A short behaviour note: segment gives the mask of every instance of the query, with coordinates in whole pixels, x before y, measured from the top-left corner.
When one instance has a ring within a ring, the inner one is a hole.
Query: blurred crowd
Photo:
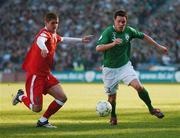
[[[180,0],[105,0],[30,0],[1,0],[0,9],[0,35],[1,33],[0,42],[0,71],[8,72],[21,71],[21,65],[25,56],[33,41],[33,39],[37,32],[44,26],[43,17],[49,11],[56,12],[60,18],[60,24],[58,32],[61,36],[76,37],[81,37],[89,34],[94,35],[94,37],[91,43],[86,45],[80,43],[76,44],[69,44],[59,43],[54,59],[55,61],[53,69],[55,71],[61,71],[65,70],[68,71],[73,70],[77,71],[90,70],[100,70],[102,61],[102,53],[97,53],[95,50],[96,42],[103,30],[109,25],[113,23],[113,14],[116,10],[123,9],[127,11],[129,16],[128,23],[131,26],[146,33],[163,45],[167,46],[169,50],[168,55],[163,55],[156,49],[139,40],[133,40],[132,57],[131,59],[134,65],[137,70],[146,70],[150,69],[154,66],[171,66],[178,67],[180,64],[180,23],[179,25],[180,17]]]

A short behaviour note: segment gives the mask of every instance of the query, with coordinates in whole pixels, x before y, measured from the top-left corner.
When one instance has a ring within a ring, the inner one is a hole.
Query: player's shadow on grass
[[[147,138],[150,133],[153,134],[153,137],[160,137],[163,135],[168,138],[171,136],[171,138],[175,135],[176,136],[180,135],[180,132],[175,129],[177,126],[166,124],[160,123],[162,124],[157,125],[157,122],[130,122],[120,123],[119,125],[115,126],[111,126],[106,123],[107,122],[101,123],[85,123],[81,122],[83,123],[60,124],[56,124],[58,127],[58,129],[34,128],[32,125],[34,124],[13,124],[6,127],[1,127],[0,134],[7,137],[9,136],[18,137],[37,137],[39,138],[44,137],[42,138],[51,137],[56,137],[71,138],[76,137],[89,138],[87,137],[96,138],[104,138],[109,137],[113,138],[126,137],[138,137],[143,136]]]
[[[7,137],[11,135],[15,137],[36,137],[43,137],[50,136],[57,137],[61,136],[64,138],[71,138],[75,136],[84,138],[89,137],[103,138],[106,137],[120,137],[124,136],[134,137],[137,133],[142,136],[147,136],[151,133],[158,133],[159,135],[163,135],[167,134],[167,136],[174,136],[174,134],[180,135],[180,124],[178,112],[166,112],[166,116],[164,119],[160,120],[143,112],[144,113],[123,113],[117,117],[119,117],[119,124],[116,126],[110,126],[108,122],[110,117],[102,118],[96,116],[92,111],[74,112],[64,111],[64,113],[62,112],[61,116],[56,115],[51,122],[59,127],[56,129],[39,128],[35,128],[35,124],[31,123],[27,123],[25,118],[22,119],[22,122],[16,123],[11,122],[0,126],[0,134]],[[23,114],[17,114],[17,116]]]

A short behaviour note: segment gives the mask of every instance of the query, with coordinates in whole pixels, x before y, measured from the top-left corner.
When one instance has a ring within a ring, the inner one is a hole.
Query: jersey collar
[[[127,24],[123,32],[118,32],[115,30],[115,26],[114,25],[112,26],[115,32],[118,33],[122,33],[126,30],[127,26]]]

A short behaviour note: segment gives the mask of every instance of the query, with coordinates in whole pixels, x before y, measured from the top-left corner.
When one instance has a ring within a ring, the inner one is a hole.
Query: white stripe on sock
[[[25,95],[21,95],[17,98],[22,102],[22,97]]]
[[[32,110],[32,104],[29,105],[30,110]]]
[[[48,119],[42,116],[39,120],[40,122],[44,122],[48,120]]]
[[[61,101],[56,99],[55,99],[56,103],[62,106],[65,104]]]

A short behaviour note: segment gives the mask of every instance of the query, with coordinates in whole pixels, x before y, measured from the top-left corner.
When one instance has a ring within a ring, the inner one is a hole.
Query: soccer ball
[[[103,101],[99,101],[96,106],[96,112],[100,117],[104,117],[109,115],[110,114],[112,110],[112,106],[111,105],[108,101],[102,100]]]

